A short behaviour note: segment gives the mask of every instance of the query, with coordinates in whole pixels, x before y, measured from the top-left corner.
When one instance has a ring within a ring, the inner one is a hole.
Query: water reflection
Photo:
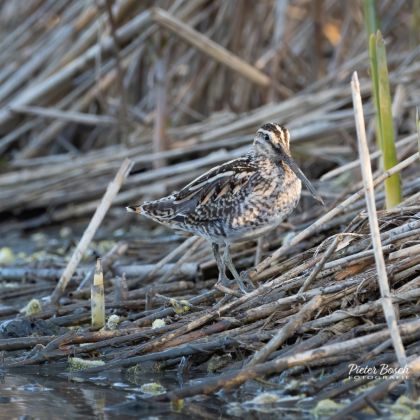
[[[112,373],[84,378],[82,373],[73,373],[68,377],[64,373],[50,372],[33,373],[30,369],[29,372],[14,374],[6,373],[1,377],[0,386],[0,419],[112,419],[116,418],[125,419],[148,419],[159,418],[181,419],[185,418],[187,413],[195,418],[229,418],[222,413],[223,402],[216,398],[206,399],[203,405],[192,402],[180,413],[174,412],[169,404],[161,404],[151,403],[146,400],[147,395],[143,391],[141,385],[153,382],[157,382],[166,389],[174,389],[178,384],[175,373],[166,374],[144,373],[137,377],[128,374]]]
[[[164,372],[134,370],[114,371],[91,375],[81,372],[68,372],[67,367],[64,363],[54,368],[42,366],[26,367],[24,371],[7,373],[0,377],[0,420],[7,419],[61,419],[176,419],[261,419],[268,420],[283,417],[301,419],[313,418],[301,404],[306,402],[297,396],[293,397],[283,395],[280,387],[266,391],[257,381],[250,381],[239,388],[229,391],[219,391],[213,397],[197,396],[185,401],[181,412],[177,412],[169,403],[156,403],[148,400],[148,392],[156,388],[160,391],[176,389],[181,385],[176,371]],[[198,377],[192,382],[201,381]]]

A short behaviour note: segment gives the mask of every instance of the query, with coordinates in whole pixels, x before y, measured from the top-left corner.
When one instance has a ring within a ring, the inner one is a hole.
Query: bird
[[[274,229],[292,212],[300,200],[302,182],[315,199],[324,204],[322,199],[292,157],[290,151],[290,136],[288,128],[276,123],[266,123],[258,129],[249,150],[244,155],[214,167],[192,181],[179,191],[159,199],[145,202],[140,205],[128,206],[126,210],[138,213],[171,228],[203,237],[210,242],[219,273],[218,284],[227,285],[229,281],[226,275],[227,267],[243,293],[248,293],[243,280],[233,264],[230,249],[232,243],[245,241],[257,238]],[[224,245],[224,251],[221,255],[221,249]]]

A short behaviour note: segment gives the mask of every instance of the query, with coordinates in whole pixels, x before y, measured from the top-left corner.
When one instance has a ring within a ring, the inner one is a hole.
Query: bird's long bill
[[[308,190],[309,190],[313,197],[323,205],[324,205],[324,201],[323,200],[317,193],[315,189],[311,183],[306,177],[297,164],[290,156],[285,153],[282,153],[282,158],[304,184]]]

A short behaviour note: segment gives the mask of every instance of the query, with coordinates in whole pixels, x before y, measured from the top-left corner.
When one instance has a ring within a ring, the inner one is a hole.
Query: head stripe
[[[257,131],[260,133],[266,134],[269,135],[273,133],[274,132],[261,128]]]
[[[280,136],[281,134],[281,132],[278,127],[280,127],[276,124],[272,123],[266,123],[260,128],[262,129],[270,132],[274,132],[277,136]]]
[[[257,132],[261,135],[268,135],[272,144],[276,147],[281,146],[288,150],[289,148],[289,144],[290,136],[288,130],[283,126],[279,124],[275,123],[266,123],[259,128]]]

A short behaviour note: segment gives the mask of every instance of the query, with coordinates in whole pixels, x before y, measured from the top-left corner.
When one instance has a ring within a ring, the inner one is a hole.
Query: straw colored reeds
[[[376,97],[371,82],[369,54],[361,4],[337,1],[264,1],[255,5],[245,1],[157,1],[152,4],[130,0],[91,2],[40,0],[17,6],[17,1],[0,5],[0,58],[4,64],[0,71],[0,230],[8,256],[0,267],[0,350],[4,352],[3,368],[10,369],[31,365],[67,363],[69,356],[87,360],[94,356],[104,362],[86,369],[87,373],[128,368],[128,376],[155,369],[175,371],[183,386],[150,398],[154,401],[174,401],[185,416],[195,417],[187,397],[238,387],[255,379],[264,390],[280,384],[282,393],[314,408],[334,399],[334,415],[343,417],[369,407],[377,413],[391,413],[395,398],[407,391],[398,384],[418,378],[420,324],[418,320],[420,294],[418,245],[420,234],[419,125],[415,115],[420,95],[419,47],[406,41],[416,37],[412,5],[402,1],[376,3],[382,35],[378,47],[386,46],[392,119],[397,159],[384,168],[380,162],[387,152],[377,149],[374,138]],[[326,207],[319,206],[304,192],[298,210],[283,224],[260,241],[233,245],[234,263],[254,282],[255,290],[243,296],[233,286],[215,289],[217,270],[208,244],[200,238],[184,238],[124,210],[126,205],[169,194],[213,166],[246,152],[259,125],[271,121],[290,127],[292,153],[325,200]],[[363,153],[359,156],[350,79],[355,70],[358,74],[366,129]],[[399,367],[407,362],[407,376],[352,380],[349,365]],[[100,256],[104,280],[99,318],[92,321],[90,283]],[[401,203],[388,207],[384,182],[401,173]],[[34,298],[43,303],[35,313],[18,313]],[[299,414],[307,414],[307,405],[301,404]],[[373,34],[375,19],[369,19]]]

